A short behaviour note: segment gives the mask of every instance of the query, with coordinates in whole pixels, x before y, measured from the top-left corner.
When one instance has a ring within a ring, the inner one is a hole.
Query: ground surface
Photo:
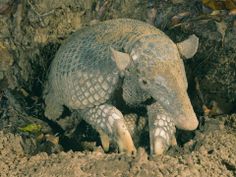
[[[125,155],[115,153],[105,154],[99,146],[94,152],[60,152],[57,154],[48,155],[47,153],[43,152],[33,156],[25,154],[24,145],[25,143],[20,136],[7,133],[0,132],[0,156],[1,176],[65,176],[69,177],[84,176],[106,176],[129,177],[138,176],[142,177],[161,176],[194,176],[198,177],[211,176],[236,176],[236,115],[230,116],[221,116],[214,119],[207,119],[204,126],[201,127],[201,130],[197,130],[195,138],[180,148],[173,148],[168,151],[166,155],[155,157],[149,157],[143,148],[139,148],[136,157],[129,157]]]
[[[236,114],[236,103],[236,75],[235,71],[236,65],[236,23],[235,16],[226,8],[224,12],[219,14],[202,6],[201,1],[174,0],[166,1],[119,0],[115,1],[91,0],[82,1],[68,0],[54,0],[50,1],[44,0],[35,1],[31,0],[22,0],[15,4],[10,0],[0,0],[0,176],[97,176],[131,176],[148,176],[236,176]],[[68,131],[63,132],[61,127],[43,117],[44,105],[42,98],[42,91],[50,63],[60,45],[67,36],[78,28],[108,19],[127,17],[149,22],[166,32],[174,42],[179,42],[191,34],[196,34],[200,40],[200,44],[198,52],[194,58],[185,62],[189,86],[189,94],[195,110],[200,120],[200,127],[194,132],[177,131],[177,138],[179,146],[171,148],[165,155],[157,157],[148,157],[148,136],[144,134],[137,156],[133,157],[115,153],[115,148],[108,154],[103,152],[96,132],[83,122],[79,126],[73,134],[74,127],[66,124],[72,115],[65,113],[64,121]]]

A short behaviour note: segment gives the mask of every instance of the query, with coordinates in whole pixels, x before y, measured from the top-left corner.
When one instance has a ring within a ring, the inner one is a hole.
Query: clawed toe
[[[133,141],[129,132],[123,121],[118,121],[116,122],[115,131],[115,140],[119,148],[119,151],[122,152],[127,152],[129,154],[134,154],[136,153],[136,149],[134,145]]]
[[[110,141],[109,140],[109,136],[101,130],[98,130],[100,137],[101,143],[104,151],[107,152],[109,151]]]
[[[120,152],[125,152],[129,154],[134,154],[136,153],[136,149],[133,143],[133,141],[131,137],[130,133],[124,124],[123,121],[118,121],[117,120],[116,125],[114,128],[114,134],[112,138],[112,139],[118,146]],[[109,150],[110,143],[109,136],[101,130],[98,130],[100,137],[102,145],[103,148],[105,152],[108,152]]]
[[[113,106],[108,104],[103,104],[105,105],[100,105],[80,112],[84,119],[86,121],[96,129],[100,135],[101,141],[103,148],[106,153],[109,149],[110,140],[111,140],[117,144],[120,152],[126,152],[131,154],[135,152],[136,150],[133,141],[129,132],[125,124],[124,118],[121,112]]]
[[[155,138],[154,141],[153,145],[151,146],[153,146],[153,150],[152,154],[159,155],[163,154],[166,150],[167,150],[168,146],[167,142],[163,137],[159,136]]]
[[[157,128],[153,135],[152,133],[150,136],[152,144],[150,144],[151,148],[151,154],[160,155],[164,153],[170,146],[173,146],[177,144],[176,141],[175,137],[174,132],[167,132],[163,129],[161,128]]]

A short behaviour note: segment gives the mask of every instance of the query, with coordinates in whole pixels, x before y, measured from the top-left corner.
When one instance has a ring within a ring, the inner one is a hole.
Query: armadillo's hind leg
[[[161,107],[162,106],[157,103],[151,104],[153,105],[148,106],[149,130],[150,138],[150,148],[151,154],[159,155],[163,153],[165,151],[172,145],[176,145],[175,133],[176,129],[175,128],[174,120],[170,114]]]
[[[45,108],[44,115],[48,118],[52,120],[57,120],[55,119],[59,118],[63,111],[63,105],[59,103],[59,102],[56,98],[58,97],[52,96],[50,94],[46,96],[45,97]]]
[[[109,146],[109,142],[108,137],[117,143],[120,152],[126,152],[131,153],[131,154],[136,152],[131,136],[125,124],[123,116],[121,112],[113,106],[106,104],[105,104],[97,106],[81,111],[84,120],[95,128],[99,133],[101,137],[102,145],[103,145],[105,150],[108,150]]]

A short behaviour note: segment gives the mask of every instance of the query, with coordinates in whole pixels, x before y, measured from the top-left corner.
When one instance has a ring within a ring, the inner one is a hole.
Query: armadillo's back
[[[114,62],[111,58],[111,54],[110,47],[120,51],[128,50],[128,48],[132,47],[133,42],[137,40],[141,36],[151,34],[166,35],[154,27],[145,23],[139,21],[128,19],[118,19],[116,20],[111,20],[92,26],[83,28],[70,36],[60,48],[56,55],[56,56],[52,63],[49,78],[49,89],[53,92],[56,97],[61,99],[61,102],[66,105],[73,108],[84,108],[100,104],[106,102],[115,88],[118,82],[118,70]]]

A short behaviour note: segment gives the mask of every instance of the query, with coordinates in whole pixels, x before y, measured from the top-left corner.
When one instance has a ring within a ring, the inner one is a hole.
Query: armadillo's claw
[[[125,121],[121,121],[117,120],[116,122],[115,131],[115,137],[116,135],[115,139],[121,153],[122,152],[127,152],[129,154],[134,154],[136,153],[136,149],[135,147],[129,131],[128,130],[124,122]]]
[[[152,155],[159,155],[163,153],[165,151],[172,145],[176,145],[175,132],[176,131],[174,121],[172,117],[160,106],[158,108],[157,103],[156,103],[148,107],[149,124],[150,144],[150,150]]]
[[[102,145],[104,151],[107,152],[109,151],[109,144],[110,146],[109,136],[106,134],[101,130],[97,131],[99,132],[100,138]]]
[[[135,147],[134,147],[132,139],[130,135],[130,132],[127,132],[127,128],[121,124],[124,124],[121,122],[117,122],[115,128],[114,136],[113,140],[117,143],[120,152],[126,152],[130,154],[134,154],[136,151]],[[103,149],[106,152],[110,151],[109,150],[110,143],[109,136],[101,130],[98,130]]]
[[[101,105],[81,111],[81,113],[83,116],[85,121],[86,121],[91,125],[99,132],[101,139],[102,145],[104,149],[104,151],[108,151],[109,147],[109,138],[115,142],[118,146],[120,152],[126,152],[131,154],[135,152],[136,150],[133,141],[129,132],[125,124],[125,122],[122,113],[112,105],[104,104],[105,105]]]
[[[151,154],[159,155],[166,151],[170,146],[175,145],[176,145],[176,140],[174,135],[175,131],[171,130],[169,130],[165,127],[157,127],[153,129],[152,130],[150,133],[150,139],[151,145],[150,143]]]
[[[153,152],[150,153],[157,155],[160,155],[164,153],[168,147],[166,140],[162,137],[160,136],[157,137],[156,136],[153,143],[155,143],[151,146],[153,146]]]
[[[151,154],[159,155],[163,154],[169,147],[169,146],[173,146],[177,145],[177,142],[175,136],[172,137],[168,143],[168,139],[164,139],[163,137],[159,136],[157,137],[155,137],[154,142],[153,149],[153,153]]]
[[[176,146],[177,145],[177,141],[175,136],[174,135],[171,139],[171,143],[170,141],[171,146]]]

